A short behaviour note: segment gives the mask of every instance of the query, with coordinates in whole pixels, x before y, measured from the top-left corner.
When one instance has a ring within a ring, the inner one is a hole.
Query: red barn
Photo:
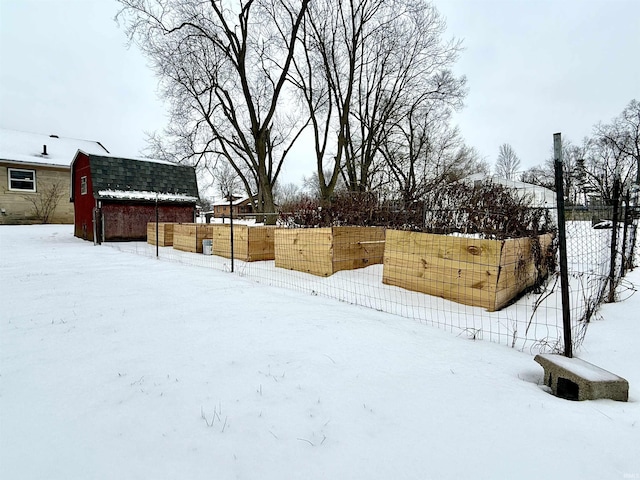
[[[71,163],[71,200],[74,205],[74,236],[99,243],[103,241],[146,240],[147,223],[156,220],[156,208],[159,222],[171,222],[188,223],[194,221],[196,202],[198,198],[197,182],[194,168],[157,160],[145,159],[135,159],[89,154],[79,150]]]

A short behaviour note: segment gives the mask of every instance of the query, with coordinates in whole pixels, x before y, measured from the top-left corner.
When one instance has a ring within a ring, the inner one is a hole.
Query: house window
[[[9,190],[23,191],[28,192],[36,192],[36,179],[35,170],[27,170],[8,168],[8,176]]]
[[[81,179],[81,195],[86,195],[87,193],[87,178],[86,176],[82,176]]]

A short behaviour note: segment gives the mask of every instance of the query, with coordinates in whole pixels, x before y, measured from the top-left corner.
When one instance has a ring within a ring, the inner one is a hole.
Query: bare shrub
[[[40,185],[38,191],[35,195],[25,196],[24,198],[31,203],[34,217],[39,220],[44,224],[49,223],[60,201],[64,194],[64,189],[61,181]]]
[[[488,239],[501,239],[536,236],[557,231],[548,209],[534,206],[530,195],[521,195],[505,186],[487,181],[472,185],[462,182],[448,184],[433,193],[425,202],[425,231],[430,233],[447,234],[458,233],[476,235]]]

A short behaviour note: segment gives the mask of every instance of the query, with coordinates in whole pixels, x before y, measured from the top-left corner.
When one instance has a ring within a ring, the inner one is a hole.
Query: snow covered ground
[[[258,284],[238,275],[138,256],[74,239],[71,226],[0,227],[0,479],[352,479],[557,478],[604,479],[640,478],[640,320],[640,294],[601,309],[603,319],[591,325],[578,356],[626,378],[630,383],[629,403],[607,401],[570,402],[549,395],[542,383],[542,371],[530,354],[486,341],[475,341],[404,318],[324,298]],[[639,269],[627,277],[639,286]]]

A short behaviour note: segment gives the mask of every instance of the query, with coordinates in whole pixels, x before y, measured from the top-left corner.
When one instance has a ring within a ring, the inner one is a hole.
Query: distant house
[[[246,197],[233,197],[232,203],[231,201],[233,214],[235,216],[245,215],[254,213],[253,204],[250,198],[245,196]],[[213,217],[218,218],[229,217],[231,210],[230,202],[228,199],[222,200],[213,204]]]
[[[556,195],[554,191],[544,187],[519,181],[506,179],[495,176],[488,176],[484,174],[473,174],[461,180],[462,182],[474,184],[478,182],[490,182],[502,185],[510,189],[516,193],[522,198],[527,195],[531,200],[532,207],[556,208]]]
[[[159,222],[174,222],[185,223],[194,222],[195,211],[198,192],[195,168],[158,160],[122,158],[78,151],[71,165],[72,188],[71,197],[75,211],[74,236],[99,243],[103,241],[142,240],[146,239],[147,223],[156,219],[157,210]]]
[[[0,224],[28,224],[41,222],[72,224],[74,219],[73,205],[69,202],[70,196],[70,164],[79,148],[89,153],[108,154],[108,150],[99,142],[61,137],[57,135],[47,135],[4,129],[0,129]]]

